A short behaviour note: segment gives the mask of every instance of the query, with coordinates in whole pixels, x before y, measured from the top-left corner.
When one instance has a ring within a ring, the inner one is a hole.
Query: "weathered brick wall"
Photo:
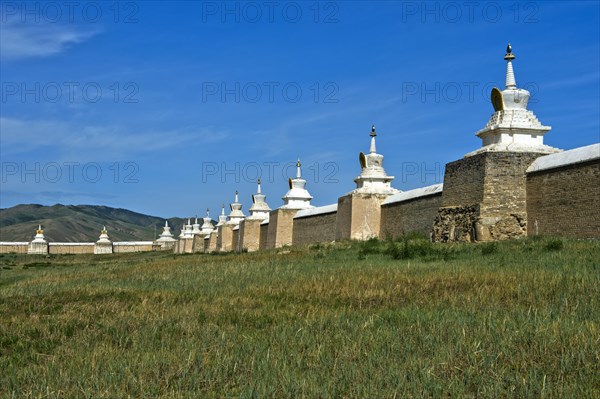
[[[232,251],[233,247],[232,248],[233,240],[233,234],[232,225],[226,223],[218,227],[217,251],[223,252],[227,252]]]
[[[240,251],[239,245],[240,239],[240,231],[239,226],[237,229],[233,230],[232,231],[232,250],[235,251]]]
[[[361,194],[351,193],[338,199],[338,208],[336,226],[336,240],[353,239],[364,240],[369,238],[378,236],[381,228],[381,205],[388,195],[368,194]]]
[[[28,243],[1,243],[0,246],[0,254],[14,253],[19,254],[26,254],[28,249]]]
[[[260,228],[261,220],[245,219],[240,222],[240,237],[239,250],[242,251],[247,250],[245,251],[251,252],[259,250],[260,244]]]
[[[597,213],[600,208],[600,164],[598,160],[530,173],[527,177],[527,193],[528,235],[544,234],[580,238],[600,238],[600,218]]]
[[[390,237],[395,238],[409,232],[420,232],[429,237],[434,221],[436,217],[441,203],[442,193],[440,192],[435,194],[411,199],[405,201],[382,205],[381,210],[381,224],[380,237],[385,238]]]
[[[118,253],[145,252],[153,250],[153,245],[151,242],[147,244],[137,244],[119,243],[115,242],[113,245],[113,253]],[[186,244],[186,252],[191,252],[192,244],[192,240],[184,240],[190,242]]]
[[[259,250],[263,250],[267,248],[267,241],[269,225],[271,223],[267,223],[265,224],[261,224],[260,227],[260,239]]]
[[[210,253],[215,252],[218,250],[218,234],[217,230],[213,230],[209,237],[206,252]]]
[[[480,154],[448,163],[445,168],[444,183],[444,189],[441,201],[441,207],[448,207],[479,203],[483,200],[483,196],[485,169],[485,154]]]
[[[49,247],[48,250],[49,254],[94,254],[94,244],[92,243],[85,245],[73,245],[74,243],[49,243]]]
[[[298,211],[294,209],[283,209],[281,208],[270,212],[270,218],[267,236],[267,243],[266,248],[269,249],[278,248],[292,244],[293,236],[293,225],[294,221],[293,218]]]
[[[542,155],[538,153],[508,152],[486,152],[449,163],[446,167],[441,205],[434,223],[433,239],[440,241],[466,240],[477,241],[501,240],[521,237],[525,235],[527,226],[526,197],[526,170],[536,158]],[[468,217],[461,214],[462,210],[469,213]],[[467,226],[466,221],[472,224]]]
[[[293,245],[300,245],[323,242],[330,242],[335,240],[336,236],[336,222],[337,212],[314,215],[305,217],[295,218],[293,228]]]

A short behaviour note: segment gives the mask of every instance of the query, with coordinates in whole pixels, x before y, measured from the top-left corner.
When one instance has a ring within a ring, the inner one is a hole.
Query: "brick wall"
[[[332,213],[327,213],[303,217],[294,218],[293,231],[293,245],[301,245],[313,243],[334,241],[336,237],[336,222],[337,212],[330,212]]]
[[[442,192],[438,193],[411,199],[404,201],[381,205],[381,224],[380,237],[385,238],[389,236],[395,238],[409,232],[420,232],[429,237],[435,219],[441,202]]]
[[[4,243],[0,243],[0,254],[14,253],[21,254],[26,254],[28,249],[28,244],[30,243],[11,243],[8,242]]]
[[[240,244],[239,246],[241,251],[245,250],[251,252],[259,250],[260,244],[261,220],[245,219],[240,222]]]
[[[270,220],[268,226],[267,241],[266,248],[269,249],[278,248],[292,244],[293,236],[293,225],[294,221],[293,219],[298,210],[281,208],[270,212]]]
[[[267,247],[267,241],[269,225],[271,223],[267,223],[265,224],[261,224],[260,227],[260,239],[259,250],[265,250]]]
[[[600,218],[598,214],[600,207],[600,161],[597,159],[593,161],[529,173],[527,177],[527,193],[528,235],[545,234],[581,238],[600,238]]]

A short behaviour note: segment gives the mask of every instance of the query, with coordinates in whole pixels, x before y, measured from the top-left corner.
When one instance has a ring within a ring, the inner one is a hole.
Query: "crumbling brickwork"
[[[458,240],[477,241],[500,240],[522,237],[527,233],[526,188],[526,170],[532,162],[543,154],[523,152],[485,152],[447,164],[446,168],[441,206],[434,224],[433,238],[437,241],[444,241],[443,236],[451,241]],[[474,214],[470,213],[466,219],[472,220],[473,226],[465,226],[465,218],[460,214],[460,209],[478,212]]]

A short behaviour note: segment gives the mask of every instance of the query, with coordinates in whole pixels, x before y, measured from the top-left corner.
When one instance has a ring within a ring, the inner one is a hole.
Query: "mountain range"
[[[31,241],[36,233],[39,224],[43,227],[45,238],[50,242],[92,242],[97,241],[103,226],[106,226],[111,241],[151,241],[158,237],[163,230],[166,219],[134,212],[126,209],[92,205],[66,205],[58,204],[51,206],[46,206],[35,204],[26,204],[0,210],[0,241]],[[177,237],[182,226],[188,219],[173,217],[167,219],[173,235]]]

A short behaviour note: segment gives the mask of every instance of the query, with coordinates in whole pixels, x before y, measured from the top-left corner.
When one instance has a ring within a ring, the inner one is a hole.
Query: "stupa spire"
[[[301,178],[301,165],[299,157],[296,164],[297,169],[296,178],[299,179]]]
[[[515,56],[512,52],[512,48],[509,42],[506,51],[504,58],[507,62],[506,79],[506,84],[505,82],[506,89],[512,89],[516,88],[516,81],[512,64],[512,60],[514,60]]]
[[[257,194],[261,194],[261,182],[260,178],[258,178],[257,183]]]
[[[376,133],[375,125],[373,123],[370,135],[371,136],[370,153],[376,153],[376,145],[375,138],[377,134]]]

